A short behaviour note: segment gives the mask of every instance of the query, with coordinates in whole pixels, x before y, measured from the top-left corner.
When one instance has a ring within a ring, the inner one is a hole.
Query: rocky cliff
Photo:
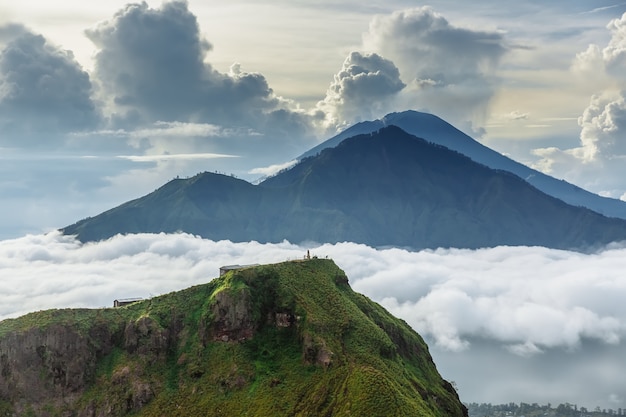
[[[329,260],[313,259],[236,270],[202,285],[119,308],[44,311],[0,322],[0,416],[233,416],[238,415],[261,416],[461,416],[468,415],[452,386],[439,375],[423,340],[402,321],[395,318],[378,305],[351,290],[344,272]]]

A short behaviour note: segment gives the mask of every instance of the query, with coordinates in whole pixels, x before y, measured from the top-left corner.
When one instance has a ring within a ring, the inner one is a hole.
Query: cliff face
[[[11,333],[0,339],[0,395],[3,400],[13,403],[38,403],[49,398],[60,400],[73,397],[84,389],[95,373],[97,352],[91,344],[89,338],[84,337],[71,328],[59,325],[54,325],[45,330],[34,328],[18,333]],[[111,339],[105,336],[103,340]]]
[[[423,340],[403,322],[393,317],[378,305],[351,290],[346,276],[332,261],[315,259],[252,268],[231,272],[204,285],[115,309],[44,311],[0,323],[0,416],[163,416],[274,415],[314,416],[350,415],[355,416],[460,416],[467,415],[454,390],[437,372]]]

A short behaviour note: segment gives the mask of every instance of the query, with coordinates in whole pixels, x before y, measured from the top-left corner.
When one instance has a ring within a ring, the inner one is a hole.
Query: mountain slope
[[[288,416],[461,416],[468,415],[452,386],[439,375],[423,340],[404,322],[395,318],[377,304],[351,290],[344,272],[330,260],[312,259],[236,270],[205,284],[116,309],[43,311],[0,323],[0,415],[77,416]]]
[[[585,207],[607,216],[626,219],[626,202],[610,198],[602,197],[562,180],[559,180],[523,165],[481,144],[438,117],[430,114],[413,111],[407,111],[398,113],[392,113],[379,120],[358,123],[301,155],[298,159],[303,159],[317,154],[324,149],[337,146],[343,140],[354,135],[373,132],[388,125],[396,125],[411,134],[461,153],[476,161],[492,168],[511,172],[524,179],[540,190],[572,205]]]
[[[626,220],[607,218],[587,209],[570,206],[541,192],[516,176],[505,171],[495,171],[460,154],[416,138],[393,125],[374,133],[350,138],[314,157],[305,159],[292,168],[255,186],[233,178],[205,173],[188,180],[175,180],[153,193],[92,218],[84,220],[64,229],[65,234],[76,234],[82,241],[104,239],[119,233],[184,231],[216,240],[278,242],[286,239],[292,242],[312,241],[331,242],[351,241],[376,246],[397,246],[414,248],[456,247],[471,248],[502,245],[538,245],[559,248],[583,248],[626,239]]]

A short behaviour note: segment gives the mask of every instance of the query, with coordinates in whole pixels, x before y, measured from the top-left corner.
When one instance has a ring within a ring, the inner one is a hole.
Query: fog
[[[427,340],[439,370],[445,378],[457,382],[462,401],[559,403],[565,401],[588,407],[624,407],[626,381],[625,354],[622,343],[626,329],[626,282],[622,279],[626,266],[626,248],[614,246],[589,254],[534,247],[503,247],[475,250],[443,249],[414,252],[398,249],[377,249],[353,243],[295,245],[287,242],[275,244],[216,242],[185,234],[143,234],[115,237],[104,242],[84,244],[55,232],[44,235],[30,235],[17,239],[0,241],[0,320],[43,309],[73,307],[108,307],[117,298],[139,297],[147,298],[207,282],[219,275],[219,266],[230,264],[270,263],[302,258],[309,249],[313,255],[332,258],[347,274],[353,289],[370,297],[407,322]]]

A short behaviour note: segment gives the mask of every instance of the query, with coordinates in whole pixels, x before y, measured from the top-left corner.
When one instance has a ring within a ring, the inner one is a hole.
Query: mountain
[[[476,248],[503,245],[537,245],[555,248],[582,249],[626,239],[626,221],[605,217],[588,209],[571,206],[538,190],[510,172],[493,170],[459,153],[415,137],[394,126],[389,126],[373,133],[349,138],[317,155],[303,160],[290,169],[257,185],[222,175],[204,173],[190,179],[173,180],[151,194],[65,228],[63,233],[75,235],[82,241],[105,239],[119,233],[183,231],[216,240],[279,242],[285,239],[296,243],[305,241],[330,242],[352,241],[377,247],[386,246],[406,247],[414,249],[444,247]]]
[[[406,111],[398,113],[392,113],[379,120],[362,122],[351,127],[313,148],[300,156],[299,160],[318,154],[321,150],[336,146],[345,139],[359,134],[370,133],[390,125],[398,126],[408,133],[464,154],[473,160],[492,168],[511,172],[525,180],[540,190],[569,204],[588,208],[609,217],[626,219],[626,202],[615,199],[603,197],[585,190],[563,180],[559,180],[523,165],[481,144],[435,115],[413,111]]]
[[[468,416],[452,385],[440,377],[422,338],[407,325],[364,296],[352,291],[345,273],[330,260],[313,259],[237,269],[202,285],[116,308],[42,311],[0,322],[0,416],[108,416],[325,416]]]

